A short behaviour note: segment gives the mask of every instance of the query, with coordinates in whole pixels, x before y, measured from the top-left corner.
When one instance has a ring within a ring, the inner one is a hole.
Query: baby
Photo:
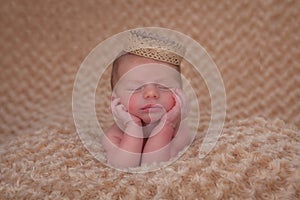
[[[188,114],[189,108],[187,100],[182,91],[181,87],[180,64],[180,57],[174,53],[162,50],[160,46],[156,48],[141,48],[130,51],[119,57],[114,61],[111,78],[111,84],[113,91],[111,101],[111,109],[115,122],[104,135],[102,142],[105,150],[108,163],[118,168],[135,167],[142,165],[166,161],[175,156],[188,145],[192,142],[192,138],[184,120]],[[151,37],[151,41],[158,42],[162,39]],[[146,35],[139,38],[142,42]]]

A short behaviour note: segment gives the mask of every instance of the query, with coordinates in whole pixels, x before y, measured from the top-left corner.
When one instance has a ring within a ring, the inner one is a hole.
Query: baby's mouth
[[[140,109],[143,111],[148,112],[152,111],[150,112],[155,111],[159,111],[163,108],[162,105],[158,104],[148,104],[144,106]]]

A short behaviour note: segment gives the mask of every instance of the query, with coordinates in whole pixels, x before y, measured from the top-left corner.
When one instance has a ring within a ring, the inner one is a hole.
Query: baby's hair
[[[118,76],[118,70],[121,58],[127,55],[133,55],[135,54],[127,53],[125,54],[124,54],[114,60],[112,64],[111,78],[110,82],[112,91],[114,88],[114,86],[116,82],[119,77]],[[181,72],[181,70],[180,65],[168,64],[174,67],[180,74]],[[149,59],[151,59],[150,57]]]
[[[112,64],[111,79],[110,84],[111,82],[111,87],[112,91],[114,89],[114,85],[116,81],[116,77],[118,70],[120,59],[120,57],[117,58],[117,60],[116,58]]]

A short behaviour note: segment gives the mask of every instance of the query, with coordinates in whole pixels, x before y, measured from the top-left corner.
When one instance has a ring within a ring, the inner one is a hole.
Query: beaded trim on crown
[[[180,44],[167,38],[157,34],[150,32],[143,31],[137,30],[131,30],[130,33],[129,42],[125,49],[127,52],[144,57],[150,58],[156,60],[169,63],[176,65],[180,65],[182,60],[182,56],[185,52],[185,48]]]

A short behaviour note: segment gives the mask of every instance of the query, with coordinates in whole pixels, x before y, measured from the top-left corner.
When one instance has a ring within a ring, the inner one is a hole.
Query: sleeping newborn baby
[[[175,156],[182,150],[192,142],[192,137],[184,120],[188,114],[189,110],[188,102],[182,90],[181,86],[180,63],[168,60],[160,59],[154,59],[150,56],[147,56],[149,51],[157,51],[154,53],[163,53],[154,48],[152,49],[138,49],[137,51],[127,52],[114,61],[111,77],[111,85],[113,90],[111,101],[111,109],[115,122],[104,135],[102,142],[105,150],[108,163],[118,168],[135,167],[146,164],[156,163],[166,161]],[[175,53],[170,53],[173,59]],[[163,56],[168,55],[164,51]]]

